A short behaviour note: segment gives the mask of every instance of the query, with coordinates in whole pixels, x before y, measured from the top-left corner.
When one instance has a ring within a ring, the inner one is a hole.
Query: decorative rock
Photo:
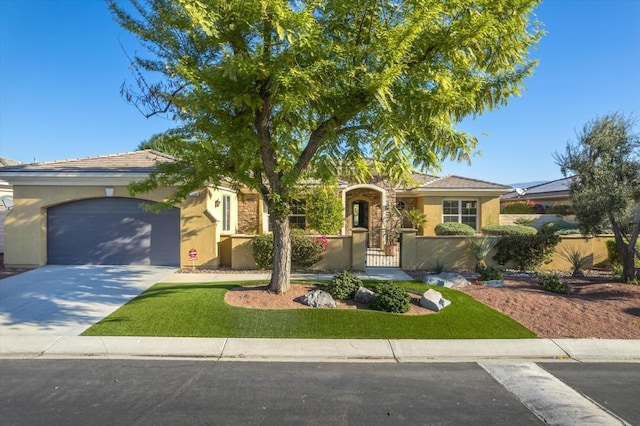
[[[505,283],[503,281],[499,280],[491,280],[487,281],[484,281],[483,284],[484,286],[501,288],[505,288],[507,287]]]
[[[359,287],[356,293],[355,292],[354,300],[357,302],[365,303],[366,304],[370,304],[374,301],[375,297],[375,293],[372,291],[364,287]]]
[[[301,297],[301,302],[306,305],[313,307],[326,308],[336,308],[336,303],[332,296],[328,293],[324,291],[316,289],[308,293]]]
[[[430,289],[423,294],[420,301],[421,306],[431,310],[437,312],[443,309],[452,303],[448,300],[443,298],[440,292]]]
[[[423,282],[427,284],[440,286],[448,288],[456,288],[466,286],[472,284],[462,276],[458,274],[449,272],[444,272],[436,275],[431,274],[424,277]]]

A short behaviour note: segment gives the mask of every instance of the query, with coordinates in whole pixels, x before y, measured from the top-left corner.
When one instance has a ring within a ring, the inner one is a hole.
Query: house
[[[13,205],[13,187],[6,181],[0,179],[0,253],[4,253],[4,219]],[[0,157],[0,168],[7,166],[22,164],[18,161],[9,159],[4,157]]]
[[[0,178],[9,181],[14,187],[14,207],[6,220],[6,240],[9,248],[5,254],[5,264],[12,266],[37,266],[45,264],[117,264],[190,265],[189,250],[198,249],[196,266],[213,267],[225,265],[230,254],[221,249],[233,234],[254,234],[269,231],[269,214],[267,206],[260,194],[249,191],[238,193],[228,188],[205,186],[189,195],[181,204],[159,213],[150,212],[145,206],[167,199],[173,188],[165,188],[132,197],[126,187],[130,182],[143,179],[160,163],[173,161],[173,157],[151,150],[70,160],[10,166],[0,170]],[[420,235],[434,235],[434,226],[442,222],[463,222],[478,230],[486,224],[497,224],[499,220],[500,195],[508,191],[508,186],[456,176],[437,177],[415,172],[412,184],[405,187],[395,185],[376,174],[368,183],[341,181],[336,196],[341,198],[346,215],[342,235],[350,235],[354,228],[370,230],[368,245],[375,246],[381,244],[383,230],[390,226],[390,212],[406,209],[417,209],[426,215],[427,221],[420,231]],[[297,200],[292,207],[290,219],[294,226],[305,228],[305,200]]]
[[[559,179],[547,182],[526,188],[516,188],[500,197],[503,203],[515,201],[530,201],[534,204],[538,204],[547,207],[556,204],[571,204],[571,199],[570,186],[575,176]]]

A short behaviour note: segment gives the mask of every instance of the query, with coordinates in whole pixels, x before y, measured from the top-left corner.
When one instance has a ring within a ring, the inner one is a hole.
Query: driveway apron
[[[77,336],[93,324],[110,314],[118,308],[154,284],[161,281],[174,272],[177,268],[154,266],[89,265],[71,266],[49,265],[0,280],[0,336]]]

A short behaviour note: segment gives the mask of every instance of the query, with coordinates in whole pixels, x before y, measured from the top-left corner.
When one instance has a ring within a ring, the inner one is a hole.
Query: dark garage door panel
[[[180,229],[180,209],[174,208],[155,213],[149,212],[139,207],[143,200],[122,198],[102,198],[74,202],[50,208],[47,215],[48,249],[48,264],[104,264],[179,265]]]

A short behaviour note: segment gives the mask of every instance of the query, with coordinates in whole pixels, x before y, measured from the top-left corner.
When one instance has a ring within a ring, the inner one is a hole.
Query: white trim
[[[462,202],[467,201],[472,201],[476,203],[476,212],[475,216],[476,220],[475,230],[478,231],[480,215],[481,204],[478,198],[469,197],[465,198],[464,196],[460,198],[443,198],[441,204],[442,211],[441,220],[444,224],[444,218],[445,214],[443,205],[445,201],[454,201],[458,202],[458,207],[459,211],[458,216],[458,223],[463,223],[461,221],[463,216],[462,211]],[[463,215],[467,217],[471,217],[471,215]],[[454,216],[450,214],[446,216]]]

